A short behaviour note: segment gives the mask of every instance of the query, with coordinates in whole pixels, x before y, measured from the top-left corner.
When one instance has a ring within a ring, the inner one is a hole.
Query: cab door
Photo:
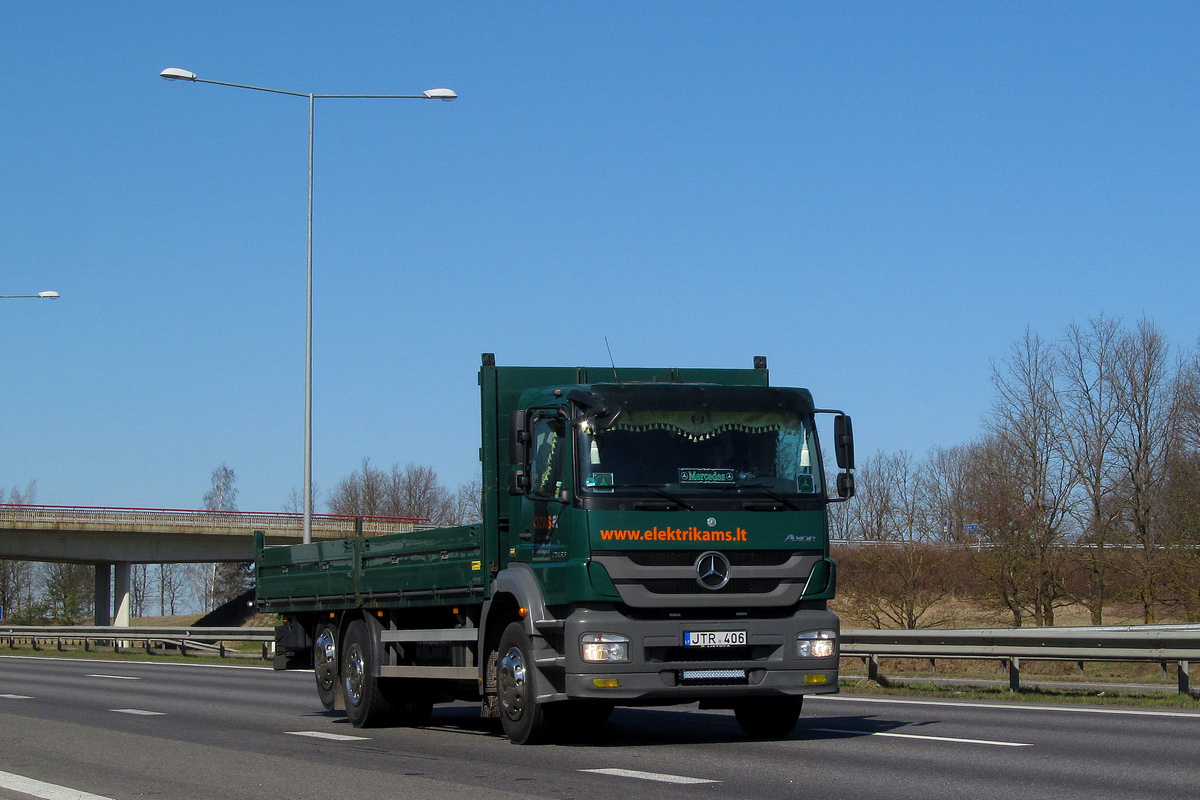
[[[570,504],[571,470],[569,423],[562,408],[534,409],[530,420],[529,487],[521,503],[516,552],[509,556],[534,565],[567,561],[567,535],[562,523],[563,511]]]

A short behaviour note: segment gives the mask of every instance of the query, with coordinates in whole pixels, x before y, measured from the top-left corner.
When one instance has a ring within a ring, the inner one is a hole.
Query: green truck
[[[481,371],[482,521],[472,525],[272,547],[256,541],[257,602],[261,611],[278,614],[275,668],[314,670],[318,696],[326,709],[343,708],[355,726],[426,723],[436,702],[480,700],[484,717],[498,717],[512,743],[534,743],[558,728],[605,719],[614,707],[700,702],[702,707],[732,709],[745,732],[755,737],[782,737],[795,728],[804,694],[837,692],[839,619],[826,607],[835,590],[835,565],[829,555],[827,505],[854,495],[851,419],[840,411],[817,409],[807,389],[770,387],[765,357],[755,357],[753,369],[497,367],[493,354],[484,354]],[[837,477],[826,476],[815,424],[817,414],[832,414]]]

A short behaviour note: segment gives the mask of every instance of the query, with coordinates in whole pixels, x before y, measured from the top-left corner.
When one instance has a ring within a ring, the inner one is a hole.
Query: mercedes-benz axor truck
[[[614,707],[698,703],[704,708],[732,708],[746,733],[759,737],[785,736],[796,725],[804,694],[837,692],[839,620],[826,606],[835,593],[835,563],[830,559],[827,507],[854,495],[851,419],[840,411],[818,409],[806,389],[770,386],[764,357],[750,369],[496,367],[493,355],[485,353],[479,376],[481,407],[482,520],[475,524],[280,546],[255,545],[259,609],[278,615],[275,667],[314,670],[318,696],[326,709],[343,708],[355,726],[425,723],[435,702],[474,699],[516,744],[538,741],[559,728],[603,720]],[[836,470],[826,474],[815,422],[830,413]]]

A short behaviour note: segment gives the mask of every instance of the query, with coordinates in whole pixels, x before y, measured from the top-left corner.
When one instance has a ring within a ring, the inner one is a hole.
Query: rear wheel
[[[501,723],[506,734],[514,744],[533,744],[544,736],[548,723],[545,704],[538,703],[536,673],[532,658],[532,645],[521,623],[513,622],[505,630],[500,641],[497,664],[497,694]]]
[[[325,710],[331,710],[335,708],[337,694],[339,690],[338,677],[337,627],[327,624],[321,624],[317,628],[313,646],[313,665],[318,696]]]
[[[380,689],[379,679],[376,675],[379,663],[376,644],[366,623],[361,620],[354,620],[347,628],[342,644],[340,678],[347,716],[355,727],[375,727],[390,722],[394,716],[395,708]]]
[[[754,698],[740,701],[734,707],[736,719],[743,730],[749,737],[769,739],[786,737],[796,726],[802,707],[802,696],[784,696],[786,697]]]

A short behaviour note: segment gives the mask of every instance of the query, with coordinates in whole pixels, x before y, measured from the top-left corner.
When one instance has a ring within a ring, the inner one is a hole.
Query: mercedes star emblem
[[[711,590],[718,590],[725,586],[730,578],[730,563],[724,555],[718,552],[710,551],[701,555],[696,561],[697,581],[702,587]]]

